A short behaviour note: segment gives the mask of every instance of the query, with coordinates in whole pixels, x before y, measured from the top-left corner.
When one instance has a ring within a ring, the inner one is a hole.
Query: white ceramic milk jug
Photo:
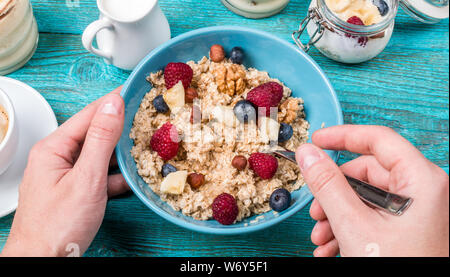
[[[169,25],[167,19],[160,8],[157,0],[97,0],[97,5],[100,11],[100,19],[90,24],[83,33],[82,41],[85,48],[89,51],[98,56],[103,57],[108,64],[112,64],[120,68],[127,70],[131,70],[153,49],[170,39],[171,34]],[[98,48],[95,48],[92,44],[96,37]]]

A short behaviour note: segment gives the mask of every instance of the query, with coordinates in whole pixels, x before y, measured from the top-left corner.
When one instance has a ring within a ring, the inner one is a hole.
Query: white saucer
[[[57,128],[58,124],[54,113],[52,109],[45,99],[35,90],[29,86],[19,81],[9,78],[0,76],[0,87],[10,98],[15,109],[17,119],[19,128],[19,143],[17,152],[15,158],[11,166],[4,174],[0,175],[0,218],[12,213],[17,208],[18,200],[18,189],[21,182],[28,158],[28,153],[34,144],[47,136]]]

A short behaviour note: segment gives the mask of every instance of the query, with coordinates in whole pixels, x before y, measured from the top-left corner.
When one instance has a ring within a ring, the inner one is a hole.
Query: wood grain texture
[[[346,123],[386,125],[395,129],[421,150],[425,156],[440,166],[449,168],[449,46],[448,19],[436,25],[426,25],[418,23],[401,11],[398,15],[393,37],[385,51],[374,60],[358,65],[346,65],[334,62],[324,57],[314,47],[309,53],[325,71],[334,87],[342,104]],[[309,238],[314,223],[308,216],[309,207],[282,223],[267,230],[247,235],[227,237],[207,235],[188,231],[165,221],[148,209],[132,193],[109,202],[104,222],[98,235],[85,256],[310,256],[314,248]],[[87,104],[123,83],[130,73],[107,65],[99,58],[92,56],[82,47],[80,34],[88,24],[98,18],[98,11],[94,0],[31,0],[40,30],[40,41],[36,54],[25,67],[9,76],[27,83],[42,93],[52,106],[61,124]],[[160,5],[168,18],[174,36],[197,28],[220,25],[241,25],[267,31],[289,41],[291,34],[305,14],[310,1],[302,0],[293,0],[280,15],[261,20],[245,19],[232,13],[220,4],[219,0],[202,1],[192,0],[161,0]],[[0,219],[0,250],[6,241],[13,215]],[[340,164],[353,158],[355,154],[343,153]]]

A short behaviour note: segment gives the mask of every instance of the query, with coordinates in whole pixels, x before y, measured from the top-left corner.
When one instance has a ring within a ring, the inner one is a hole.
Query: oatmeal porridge
[[[163,71],[151,73],[147,79],[154,87],[144,96],[134,120],[130,136],[135,141],[131,153],[136,162],[139,174],[155,193],[176,210],[197,220],[215,219],[223,224],[231,224],[250,216],[277,209],[277,203],[272,203],[272,198],[289,203],[283,209],[290,205],[290,194],[287,198],[270,196],[276,192],[286,195],[304,185],[303,178],[297,166],[288,161],[266,154],[269,150],[279,146],[292,151],[307,141],[309,125],[305,118],[302,99],[291,97],[291,90],[280,81],[272,78],[265,72],[242,65],[243,49],[233,49],[230,58],[226,58],[221,47],[217,45],[211,48],[210,58],[204,57],[198,62],[190,61],[186,63],[169,63]]]

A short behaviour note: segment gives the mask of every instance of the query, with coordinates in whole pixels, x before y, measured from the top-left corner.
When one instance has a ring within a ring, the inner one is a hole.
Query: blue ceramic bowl
[[[245,67],[253,67],[269,73],[271,77],[279,79],[292,89],[293,95],[304,99],[307,118],[311,125],[310,134],[321,127],[324,123],[326,127],[344,123],[339,102],[330,83],[318,65],[306,54],[290,43],[264,32],[241,27],[221,26],[200,29],[183,34],[173,39],[151,52],[136,68],[132,73],[125,84],[121,93],[125,102],[125,124],[123,133],[116,149],[119,166],[128,184],[141,201],[156,213],[171,222],[191,230],[207,233],[228,235],[245,233],[264,229],[282,221],[297,212],[308,204],[313,198],[306,186],[292,193],[293,204],[286,210],[276,215],[271,211],[264,214],[264,218],[253,216],[231,226],[224,226],[214,220],[204,221],[199,221],[175,211],[155,194],[137,173],[137,168],[135,162],[130,153],[133,143],[129,136],[134,117],[145,94],[151,89],[151,85],[145,79],[151,73],[162,69],[170,62],[186,62],[190,60],[199,61],[203,56],[208,55],[210,46],[214,44],[221,44],[228,53],[235,46],[240,46],[245,50],[246,56],[244,63]],[[327,152],[334,160],[338,160],[338,152]]]

